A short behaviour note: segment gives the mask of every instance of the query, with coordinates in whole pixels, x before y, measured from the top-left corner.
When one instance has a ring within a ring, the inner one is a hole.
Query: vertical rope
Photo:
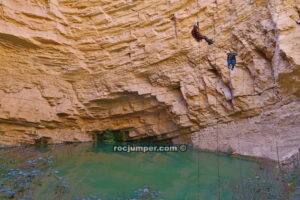
[[[198,173],[197,188],[197,199],[200,200],[201,200],[200,197],[200,187],[199,189],[200,183],[200,152],[199,150],[197,151],[198,153],[197,157],[198,161]],[[197,15],[197,23],[199,19],[199,13],[200,7],[199,0],[197,0],[197,10],[198,8]],[[200,45],[200,41],[198,44],[198,54],[199,56],[201,52],[200,50],[201,46]],[[199,137],[201,141],[200,135],[201,137],[200,133],[199,136]]]
[[[128,53],[130,60],[130,64],[132,67],[132,52],[131,41],[130,44],[128,46],[129,53]],[[130,30],[129,29],[130,40],[133,36],[132,35],[132,27],[130,24],[129,28]]]
[[[175,38],[176,38],[177,47],[179,47],[178,38],[177,22],[177,19],[174,13],[172,15],[171,13],[171,18],[170,18],[173,23],[174,29]],[[168,8],[168,13],[172,12],[171,11],[171,0],[167,0]]]
[[[171,7],[171,0],[167,0],[168,8],[170,13]]]
[[[275,137],[275,141],[273,136],[273,143],[275,146],[276,153],[277,159],[277,163],[279,171],[279,178],[281,178],[282,179],[284,175],[282,174],[282,170],[280,162],[280,154],[278,146],[278,138],[277,134],[278,133],[274,134],[276,132],[275,123],[273,126],[272,132]],[[273,92],[277,98],[277,100],[278,98],[281,102],[282,98],[278,91],[278,86],[276,82],[275,71],[274,66],[272,66],[273,82]],[[274,7],[275,16],[274,17],[276,21],[278,21],[280,17],[279,15],[280,11],[280,8],[277,9],[276,0],[272,1],[271,2]],[[277,26],[276,28],[275,35],[277,38],[278,39],[280,35],[280,31]],[[279,4],[281,3],[284,8],[285,6],[283,0],[279,2]],[[276,47],[276,48],[280,48],[277,46],[279,45],[277,42]],[[283,7],[282,9],[284,9]],[[286,12],[287,14],[287,11]]]
[[[218,120],[217,122],[217,128],[216,126],[217,130],[217,165],[218,181],[218,200],[222,199],[221,198],[221,190],[220,175],[220,165],[219,150],[219,135],[218,124]]]
[[[280,159],[278,146],[278,142],[276,139],[276,151],[277,161],[278,167],[281,173],[281,171],[282,171],[280,163]]]
[[[197,15],[197,21],[198,23],[200,18],[199,15],[200,5],[199,0],[197,0],[197,10],[198,8]],[[198,42],[199,55],[198,53],[199,56],[201,52],[200,53],[200,49],[201,47],[200,42]]]
[[[281,100],[282,98],[279,94],[278,90],[278,86],[276,82],[276,73],[274,67],[276,66],[272,66],[273,85],[273,93],[275,94],[276,98]],[[274,8],[275,16],[274,16],[276,21],[278,21],[280,17],[279,15],[280,11],[280,8],[277,9],[276,0],[270,2],[273,4]],[[277,26],[275,32],[275,36],[278,42],[278,39],[279,41],[280,31]],[[277,41],[275,49],[279,48],[279,44]],[[282,0],[281,2],[284,8],[284,3]],[[279,3],[280,5],[280,2]]]
[[[229,9],[230,19],[230,32],[231,36],[230,45],[231,49],[233,46],[233,33],[232,18],[232,14],[231,10],[233,7],[233,0],[230,0],[230,5],[228,11]]]
[[[200,185],[200,152],[201,151],[197,150],[197,200],[200,200],[200,191],[199,187]]]
[[[241,162],[239,162],[239,171],[240,185],[239,189],[243,190],[242,191],[242,194],[244,194],[243,191],[244,193],[243,186],[243,182],[242,169]],[[241,132],[239,132],[238,137],[238,150],[239,154],[241,152],[240,145],[240,138]],[[234,127],[236,129],[235,125]],[[235,124],[235,122],[233,123]]]
[[[282,170],[280,160],[280,154],[278,144],[278,137],[276,129],[275,124],[272,126],[272,130],[274,137],[275,135],[275,142],[273,138],[273,142],[275,145],[276,154],[277,160],[278,169],[280,170],[280,175],[281,179],[283,175],[282,173]]]
[[[219,120],[217,114],[218,116],[217,107],[217,98],[218,94],[217,90],[218,74],[217,74],[215,86],[216,87],[215,90],[216,94],[215,103],[217,124],[216,125],[216,129],[217,135],[216,133],[217,139],[217,169],[218,187],[218,200],[222,199],[221,198],[221,194],[220,173],[220,169],[219,148],[219,130],[218,126]],[[213,16],[213,25],[214,39],[216,42],[216,34],[217,36],[216,29],[216,22],[215,13],[216,13],[218,18],[218,1],[216,0],[213,2],[215,3],[215,7],[216,11]],[[214,64],[217,69],[217,65],[216,48],[214,48]]]
[[[232,20],[233,22],[232,17],[232,13],[231,11],[234,5],[233,4],[233,0],[230,0],[229,8],[227,9],[229,13],[230,17],[229,15],[230,19],[230,38],[231,36],[230,43],[230,47],[229,49],[233,47],[233,35],[234,37],[233,30],[234,30],[233,27]],[[233,111],[235,111],[235,106],[233,105],[233,101],[234,95],[232,90],[231,95],[232,99],[231,100]],[[232,80],[231,77],[231,71],[229,68],[229,75],[230,87],[233,88],[231,80]]]
[[[0,18],[5,19],[4,13],[4,9],[3,0],[0,0]]]
[[[280,181],[283,181],[284,179],[284,173],[283,169],[281,165],[280,158],[280,151],[278,145],[278,137],[277,132],[275,127],[275,123],[272,127],[273,127],[273,131],[272,131],[276,138],[274,143],[274,139],[273,138],[273,142],[275,145],[276,151],[277,163],[279,171],[279,177]],[[288,198],[289,199],[290,199],[289,196],[289,192],[287,192]]]
[[[199,15],[200,5],[199,0],[197,0],[197,10],[198,8],[197,15],[197,21],[199,21]]]
[[[300,23],[300,9],[297,4],[297,0],[294,0],[294,8],[295,8],[298,15],[298,23],[296,20],[297,25],[298,24]]]
[[[178,39],[178,35],[177,24],[177,20],[175,14],[172,14],[171,17],[171,19],[173,22],[175,34],[175,38]]]

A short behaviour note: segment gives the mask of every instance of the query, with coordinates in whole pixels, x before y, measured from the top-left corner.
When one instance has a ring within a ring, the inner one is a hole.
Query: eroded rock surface
[[[171,139],[175,142],[191,143],[196,147],[213,150],[231,148],[236,152],[244,155],[268,157],[274,159],[279,155],[273,151],[280,149],[279,156],[282,160],[300,147],[299,103],[300,51],[299,0],[220,0],[216,1],[194,0],[153,0],[149,1],[135,0],[80,1],[68,0],[1,0],[0,8],[0,143],[6,145],[31,143],[45,136],[52,142],[81,141],[91,141],[93,134],[102,132],[107,129],[121,130],[128,135],[131,140],[152,137],[160,140]],[[191,27],[196,21],[200,22],[201,33],[215,40],[215,44],[209,47],[204,41],[199,44],[190,37]],[[226,66],[226,50],[231,49],[239,53],[237,68],[233,71],[229,71]],[[218,136],[218,143],[213,139],[221,126],[222,133]],[[271,143],[273,136],[280,148],[275,148]]]

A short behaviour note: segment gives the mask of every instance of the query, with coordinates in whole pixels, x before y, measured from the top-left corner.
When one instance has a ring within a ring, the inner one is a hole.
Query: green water
[[[231,199],[232,186],[230,183],[237,181],[241,178],[253,177],[257,168],[257,164],[248,160],[235,158],[226,156],[217,156],[211,153],[207,153],[191,150],[184,152],[142,153],[116,153],[112,151],[112,146],[107,144],[105,145],[79,144],[58,150],[53,153],[57,161],[57,169],[61,172],[63,176],[68,178],[71,188],[73,196],[87,196],[90,194],[94,194],[106,199],[124,198],[128,198],[134,190],[144,187],[150,187],[156,191],[160,191],[162,195],[165,199],[176,200],[185,200],[202,199],[204,200],[217,199],[219,190],[223,199]],[[220,176],[218,177],[218,162]]]
[[[221,200],[231,200],[234,186],[241,180],[257,176],[258,164],[253,161],[221,155],[217,156],[216,154],[191,150],[184,152],[144,153],[117,153],[112,151],[112,144],[98,144],[84,143],[82,144],[49,146],[46,148],[31,148],[30,153],[31,156],[53,156],[55,162],[53,170],[59,171],[59,176],[65,177],[70,188],[67,196],[60,199],[74,199],[91,195],[95,195],[104,200],[130,199],[134,195],[134,191],[140,188],[150,188],[154,191],[159,191],[163,199],[168,200],[217,200],[220,194]],[[33,192],[34,199],[55,199],[51,195],[51,185],[47,184],[47,178],[43,178],[42,182],[46,184]]]

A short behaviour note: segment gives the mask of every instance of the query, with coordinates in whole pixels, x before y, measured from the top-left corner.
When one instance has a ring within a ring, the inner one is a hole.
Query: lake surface
[[[232,200],[235,187],[242,180],[259,176],[260,170],[260,164],[250,160],[194,150],[190,149],[185,152],[161,152],[137,153],[113,152],[113,144],[108,144],[100,143],[96,144],[90,143],[80,143],[82,144],[60,145],[52,145],[45,147],[34,147],[18,149],[2,150],[2,154],[9,155],[10,159],[18,160],[14,163],[15,166],[22,166],[22,162],[28,162],[28,160],[38,159],[42,160],[51,157],[51,167],[46,169],[47,173],[50,172],[66,186],[65,190],[57,190],[57,186],[53,183],[53,177],[47,176],[37,176],[40,182],[35,188],[31,189],[29,198],[46,200],[55,199],[95,199],[108,200],[147,199],[182,200]]]

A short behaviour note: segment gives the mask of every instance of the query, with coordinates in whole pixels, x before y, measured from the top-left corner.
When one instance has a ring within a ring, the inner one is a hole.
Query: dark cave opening
[[[108,129],[104,131],[95,131],[92,133],[92,137],[94,142],[105,142],[109,143],[114,142],[123,142],[128,140],[129,136],[129,131],[127,130],[114,130]]]
[[[37,146],[47,146],[50,142],[51,144],[51,138],[49,137],[40,137],[42,138],[38,138],[34,140],[34,144]]]

